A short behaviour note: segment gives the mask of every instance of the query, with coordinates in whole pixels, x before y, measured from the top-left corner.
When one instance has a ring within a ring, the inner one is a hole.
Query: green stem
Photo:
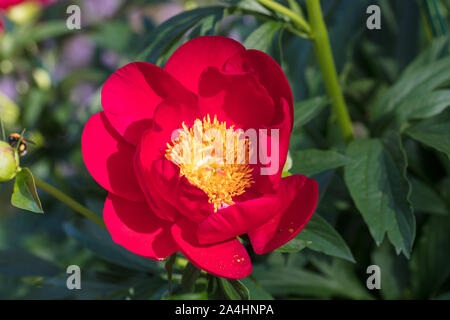
[[[74,210],[92,221],[101,227],[106,228],[103,220],[99,217],[93,212],[70,197],[61,191],[36,177],[35,178],[35,182],[37,186],[68,206]]]
[[[317,57],[319,62],[324,79],[326,89],[332,101],[331,102],[334,114],[337,120],[339,128],[344,140],[348,141],[353,139],[353,134],[352,125],[345,101],[340,87],[330,44],[327,30],[323,19],[322,12],[319,0],[306,0],[307,10]]]
[[[311,33],[311,28],[307,21],[302,17],[288,8],[274,1],[270,0],[256,0],[260,3],[270,9],[283,15],[287,17],[303,31],[308,35]]]
[[[168,285],[169,297],[172,296],[173,290],[172,276],[173,272],[173,266],[176,260],[177,254],[178,253],[175,253],[173,254],[167,258],[165,266],[166,272],[167,270],[168,280]]]

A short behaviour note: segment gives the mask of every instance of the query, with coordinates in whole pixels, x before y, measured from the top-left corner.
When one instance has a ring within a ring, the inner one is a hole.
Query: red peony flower
[[[247,233],[255,253],[262,254],[270,252],[294,238],[310,219],[318,202],[318,186],[314,180],[298,175],[281,178],[282,169],[286,160],[293,121],[293,98],[289,84],[282,70],[272,58],[260,51],[246,49],[235,40],[215,36],[194,38],[175,51],[163,69],[152,64],[141,62],[131,63],[116,71],[105,83],[102,90],[102,104],[104,111],[93,115],[86,124],[82,138],[82,152],[87,168],[96,181],[109,192],[103,211],[104,221],[114,241],[138,255],[159,260],[179,251],[197,267],[219,276],[238,279],[250,275],[252,267],[248,252],[236,237]],[[257,139],[246,135],[256,131]],[[244,150],[243,158],[239,158],[238,150]],[[222,154],[215,146],[223,146]],[[210,132],[217,134],[212,140]]]

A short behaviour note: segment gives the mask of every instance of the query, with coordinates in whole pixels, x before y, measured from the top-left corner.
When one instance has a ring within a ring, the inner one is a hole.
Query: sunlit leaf
[[[38,213],[44,213],[36,188],[34,179],[32,174],[30,170],[24,167],[16,176],[14,187],[14,191],[11,200],[12,205],[18,208]]]

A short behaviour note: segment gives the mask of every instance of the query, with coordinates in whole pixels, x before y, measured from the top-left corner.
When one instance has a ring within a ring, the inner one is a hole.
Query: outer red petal
[[[252,67],[252,68],[257,75],[261,84],[265,87],[274,101],[277,108],[282,110],[282,99],[285,99],[289,106],[290,126],[289,132],[292,128],[293,120],[293,95],[288,81],[284,73],[281,68],[273,58],[263,52],[256,50],[247,50],[245,54]],[[278,118],[274,119],[274,122],[282,122],[283,113],[278,112]]]
[[[274,195],[270,196],[265,196],[249,200],[234,204],[208,216],[205,220],[200,223],[197,232],[198,238],[201,244],[214,243],[234,238],[252,231],[259,227],[266,222],[272,217],[278,213],[280,202],[277,196]]]
[[[241,279],[251,274],[252,267],[249,255],[242,244],[236,239],[211,245],[199,245],[196,235],[197,225],[186,218],[181,218],[172,227],[172,234],[182,253],[196,266],[212,274],[223,277],[233,279]]]
[[[183,45],[174,52],[165,65],[164,69],[178,80],[187,88],[194,93],[198,93],[198,81],[202,72],[208,67],[214,67],[221,69],[225,62],[239,51],[244,51],[245,49],[240,43],[229,38],[217,36],[205,36],[194,38]]]
[[[129,142],[137,145],[143,132],[152,126],[152,120],[155,109],[164,99],[169,98],[193,101],[195,99],[194,95],[187,90],[177,81],[162,69],[154,65],[143,62],[135,62],[127,65],[119,69],[107,79],[102,89],[102,105],[108,119],[117,131]]]
[[[287,194],[291,190],[297,191],[292,201],[286,201],[287,205],[285,211],[275,216],[266,223],[254,231],[249,233],[249,236],[255,253],[260,254],[264,254],[272,251],[294,238],[308,222],[315,210],[318,200],[318,186],[315,180],[311,179],[304,180],[301,176],[292,176],[282,179],[282,187]],[[288,197],[292,196],[288,194]]]
[[[171,224],[166,221],[157,218],[145,204],[133,202],[123,199],[112,194],[109,194],[106,200],[103,213],[104,221],[114,241],[134,253],[140,255],[150,258],[160,260],[164,259],[178,250],[177,246],[174,242],[170,230]]]
[[[135,176],[133,165],[133,159],[135,151],[134,147],[123,140],[112,127],[102,112],[93,115],[86,124],[82,136],[82,153],[85,164],[88,170],[95,180],[105,189],[117,195],[133,201],[145,201],[141,190]]]

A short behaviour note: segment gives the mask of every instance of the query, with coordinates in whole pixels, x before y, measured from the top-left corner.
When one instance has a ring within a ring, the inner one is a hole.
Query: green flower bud
[[[15,149],[5,142],[0,140],[0,183],[8,181],[12,179],[16,176],[17,171],[19,167],[19,156]]]

